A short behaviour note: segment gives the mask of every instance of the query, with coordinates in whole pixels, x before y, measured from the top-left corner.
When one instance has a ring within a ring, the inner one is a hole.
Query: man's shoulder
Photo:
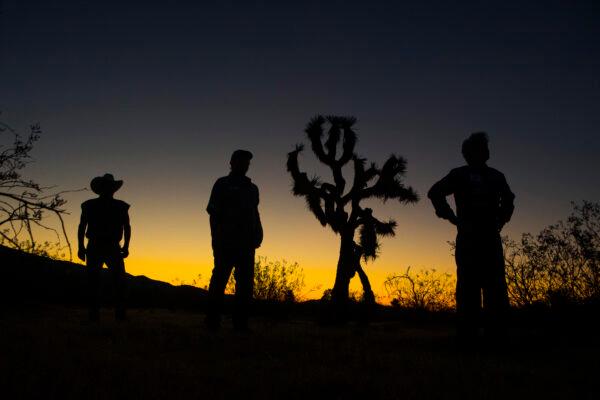
[[[503,179],[505,178],[504,174],[500,171],[492,167],[488,166],[487,169],[489,175],[496,179]]]
[[[452,169],[450,172],[453,173],[465,173],[469,171],[471,167],[470,167],[467,165],[463,165]]]
[[[125,210],[129,209],[130,205],[126,202],[122,200],[117,199],[113,199],[113,204],[117,207]]]
[[[252,196],[256,196],[256,198],[259,194],[259,190],[258,187],[249,177],[245,177],[246,179],[245,181],[248,186],[247,187],[249,188],[249,192],[252,193]]]
[[[227,174],[226,176],[223,176],[215,180],[213,187],[217,187],[222,186],[229,184],[230,180],[230,178]]]
[[[92,207],[97,203],[99,199],[97,198],[93,198],[85,201],[81,204],[81,208],[84,209],[88,209]]]
[[[448,177],[454,178],[457,177],[466,176],[469,172],[469,168],[466,164],[465,166],[462,166],[451,169],[449,173],[448,172]]]
[[[249,177],[245,176],[241,177],[232,177],[231,175],[227,175],[217,179],[214,184],[215,188],[217,186],[235,185],[237,186],[241,184],[250,186],[254,188],[258,189],[256,185],[252,181]]]
[[[480,173],[483,171],[489,175],[495,178],[503,178],[504,174],[498,170],[494,168],[489,166],[485,166],[483,170],[479,168],[473,168],[467,165],[465,165],[452,169],[449,173],[450,176],[467,176],[472,173]]]

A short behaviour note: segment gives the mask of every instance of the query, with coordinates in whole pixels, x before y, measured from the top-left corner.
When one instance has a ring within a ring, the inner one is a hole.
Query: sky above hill
[[[299,262],[306,272],[307,290],[321,284],[321,290],[332,286],[339,245],[334,233],[321,227],[299,198],[292,197],[284,160],[297,142],[306,142],[303,127],[317,113],[357,116],[358,154],[380,163],[393,152],[409,160],[406,181],[420,193],[422,200],[412,207],[390,202],[374,207],[380,218],[393,217],[399,222],[396,238],[384,239],[381,258],[365,267],[380,293],[385,275],[412,267],[453,271],[453,260],[446,241],[453,239],[453,227],[436,218],[425,195],[431,184],[462,162],[459,144],[471,132],[485,130],[490,134],[492,156],[489,164],[504,172],[517,197],[515,216],[505,232],[513,236],[535,231],[568,215],[571,201],[600,200],[600,24],[600,4],[596,1],[496,2],[394,1],[201,1],[137,1],[4,1],[0,3],[0,106],[2,121],[25,133],[29,123],[40,122],[44,131],[26,175],[64,190],[87,187],[91,178],[109,171],[126,182],[117,196],[132,204],[133,240],[127,270],[163,280],[209,278],[212,260],[206,205],[213,180],[228,173],[228,157],[237,147],[251,150],[255,155],[249,175],[260,188],[265,241],[259,255]],[[67,229],[74,240],[80,202],[92,195],[88,192],[68,195]],[[307,151],[300,160],[305,169],[328,177]]]

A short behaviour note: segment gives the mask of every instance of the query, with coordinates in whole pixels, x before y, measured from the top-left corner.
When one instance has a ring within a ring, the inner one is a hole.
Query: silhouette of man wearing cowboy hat
[[[81,206],[82,210],[78,233],[78,257],[87,264],[87,274],[89,294],[89,305],[90,319],[96,321],[99,317],[100,271],[105,263],[111,272],[113,280],[115,304],[115,316],[117,320],[125,319],[124,293],[125,287],[125,268],[123,259],[128,256],[131,230],[128,212],[129,204],[113,198],[114,193],[123,185],[123,180],[115,180],[112,174],[107,174],[103,176],[93,178],[90,184],[92,191],[100,196],[86,201]],[[83,240],[86,236],[88,240],[87,248]],[[123,247],[119,244],[124,238]]]

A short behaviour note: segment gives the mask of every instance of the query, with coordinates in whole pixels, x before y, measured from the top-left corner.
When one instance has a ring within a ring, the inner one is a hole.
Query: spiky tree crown
[[[370,198],[378,198],[384,201],[395,199],[403,203],[410,203],[418,201],[417,193],[409,186],[405,186],[402,180],[406,172],[406,160],[399,156],[391,155],[380,169],[373,162],[366,169],[366,160],[357,156],[355,149],[357,138],[353,128],[357,118],[352,117],[330,116],[325,117],[318,115],[310,120],[305,130],[313,151],[319,161],[326,165],[332,170],[334,183],[322,182],[319,177],[310,178],[299,169],[298,156],[305,147],[301,144],[288,154],[287,169],[293,179],[293,195],[305,197],[308,207],[323,226],[329,225],[335,233],[352,233],[359,229],[359,247],[365,259],[377,257],[379,246],[379,236],[394,236],[397,223],[393,219],[383,222],[374,217],[371,209],[361,207],[360,201]],[[342,168],[351,161],[354,165],[354,177],[351,189],[345,192],[346,182],[342,174]],[[342,155],[336,155],[341,140]],[[345,208],[350,203],[350,213],[346,212]],[[327,133],[323,127],[329,125]]]

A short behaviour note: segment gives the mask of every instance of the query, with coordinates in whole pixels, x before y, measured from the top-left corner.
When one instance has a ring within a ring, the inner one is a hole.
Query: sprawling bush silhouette
[[[405,204],[418,201],[418,197],[413,189],[404,185],[402,180],[406,171],[406,162],[404,158],[392,154],[380,169],[374,162],[366,168],[366,160],[358,156],[355,151],[357,136],[353,129],[356,119],[352,117],[329,116],[325,117],[319,115],[311,119],[305,130],[313,152],[319,161],[324,164],[332,171],[333,183],[324,182],[318,177],[309,178],[307,174],[300,171],[298,157],[304,145],[297,145],[295,150],[288,154],[287,169],[293,179],[293,195],[304,197],[309,208],[322,226],[328,226],[340,237],[341,243],[335,281],[331,294],[332,301],[343,304],[348,300],[350,279],[358,272],[365,292],[365,297],[373,298],[368,278],[360,264],[361,258],[367,260],[376,258],[379,251],[379,237],[394,235],[397,223],[393,220],[381,221],[374,216],[372,209],[361,206],[363,200],[375,198],[385,201],[393,199]],[[350,163],[353,165],[354,173],[352,184],[347,191],[347,182],[343,175],[343,167]],[[327,123],[329,127],[326,134],[324,127]],[[358,244],[355,239],[358,230]],[[339,148],[341,152],[338,158]]]
[[[512,306],[519,308],[535,305],[558,307],[570,304],[596,303],[600,302],[600,203],[584,201],[580,204],[573,203],[572,212],[565,221],[560,221],[541,230],[537,235],[525,232],[518,241],[505,236],[502,237],[504,247],[506,275],[509,298]],[[388,276],[383,284],[392,305],[403,308],[433,311],[447,310],[455,306],[454,296],[456,279],[454,274],[438,272],[434,269],[414,271],[407,267],[405,272]],[[454,248],[454,243],[450,242],[450,246]]]
[[[585,201],[581,204],[573,204],[572,212],[566,221],[562,221],[544,228],[538,235],[524,234],[518,243],[505,238],[506,274],[510,300],[515,306],[523,306],[539,303],[557,305],[564,302],[575,303],[600,300],[600,204]]]
[[[536,304],[554,306],[600,301],[600,203],[584,201],[580,204],[572,203],[572,212],[565,221],[562,220],[541,230],[538,234],[524,233],[518,241],[504,235],[502,239],[504,248],[507,287],[510,303],[517,308]],[[450,246],[454,248],[454,242],[450,242]]]
[[[71,246],[64,226],[63,215],[67,213],[64,207],[66,202],[62,196],[65,192],[52,192],[53,187],[45,187],[23,176],[22,171],[32,160],[31,155],[34,145],[40,137],[41,129],[39,125],[31,125],[29,133],[24,137],[5,123],[0,122],[0,244],[41,255],[50,256],[58,256],[65,246],[71,259]],[[36,229],[52,232],[56,238],[55,242],[44,241],[39,243],[36,239]],[[48,213],[58,220],[54,224],[48,220]]]
[[[416,271],[412,271],[409,266],[404,273],[388,275],[384,283],[384,287],[390,300],[392,306],[401,308],[425,311],[446,311],[455,308],[455,300],[454,293],[456,282],[455,275],[447,273],[440,272],[434,269]]]
[[[285,260],[279,261],[270,261],[265,257],[257,257],[255,262],[254,275],[253,297],[259,300],[280,301],[293,302],[302,299],[302,291],[305,285],[304,280],[304,274],[303,270],[298,263],[289,263]],[[226,288],[226,292],[231,294],[235,293],[235,279],[233,273],[229,280]]]
[[[529,258],[530,250],[533,250],[532,246],[534,238],[530,233],[522,235],[521,241],[517,241],[505,236],[502,238],[504,247],[506,276],[507,286],[510,303],[516,307],[522,307],[534,304],[539,304],[546,303],[549,291],[548,282],[549,282],[548,269],[548,265],[535,263]]]

